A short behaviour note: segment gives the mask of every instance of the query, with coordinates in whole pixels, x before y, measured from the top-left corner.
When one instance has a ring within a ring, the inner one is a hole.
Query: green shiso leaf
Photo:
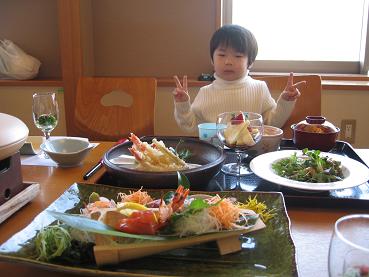
[[[175,154],[181,159],[185,161],[193,155],[189,149],[179,149],[180,145],[184,143],[184,141],[185,140],[181,139],[180,140],[176,146],[174,150],[173,148],[173,153]]]
[[[182,173],[177,171],[178,181],[178,186],[182,185],[184,188],[189,189],[190,189],[190,183],[187,177]]]
[[[187,177],[182,173],[177,171],[178,187],[181,185],[185,188],[188,189],[190,189],[190,183]],[[162,197],[165,203],[168,204],[171,202],[175,194],[175,192],[173,191],[167,191],[169,192],[165,193],[163,197]]]
[[[202,209],[210,207],[210,205],[202,199],[200,198],[196,198],[198,199],[194,199],[190,204],[188,208],[189,209],[194,211],[197,210],[202,210]]]
[[[133,234],[117,231],[105,224],[99,221],[90,219],[81,215],[66,214],[54,211],[46,211],[55,218],[76,229],[89,232],[102,234],[104,235],[122,237],[139,239],[150,240],[165,240],[166,238],[158,236],[143,235]]]
[[[162,197],[165,203],[165,204],[169,204],[173,198],[175,193],[173,192],[175,191],[167,191],[169,192],[165,193],[163,197]]]

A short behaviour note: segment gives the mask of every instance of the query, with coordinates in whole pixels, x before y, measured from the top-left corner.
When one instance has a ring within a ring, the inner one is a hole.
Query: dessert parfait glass
[[[223,165],[222,170],[223,173],[235,176],[244,176],[252,173],[248,165],[242,163],[242,158],[247,158],[247,150],[251,147],[255,145],[261,140],[263,132],[263,120],[260,114],[252,112],[226,112],[218,115],[216,124],[220,126],[217,129],[217,135],[221,143],[225,146],[233,150],[237,155],[237,163],[230,163]]]

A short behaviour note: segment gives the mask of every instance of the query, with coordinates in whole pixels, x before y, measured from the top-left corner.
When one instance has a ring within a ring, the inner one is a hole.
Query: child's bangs
[[[237,52],[246,54],[247,52],[247,48],[246,41],[239,36],[227,36],[229,37],[225,37],[224,40],[220,42],[220,46],[225,47],[223,48],[228,48],[228,47],[232,48]]]

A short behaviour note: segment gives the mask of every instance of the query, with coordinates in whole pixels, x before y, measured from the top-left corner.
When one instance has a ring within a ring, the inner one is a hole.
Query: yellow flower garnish
[[[248,209],[253,211],[258,214],[263,221],[265,223],[276,215],[277,214],[272,212],[276,210],[274,208],[269,210],[267,206],[264,202],[259,202],[256,197],[256,195],[252,198],[250,195],[247,200],[246,203],[238,203],[238,207],[244,209]]]

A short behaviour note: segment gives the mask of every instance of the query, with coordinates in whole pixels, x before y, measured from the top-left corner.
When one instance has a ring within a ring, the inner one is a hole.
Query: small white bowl
[[[264,153],[276,151],[280,148],[279,147],[280,143],[283,136],[283,130],[279,128],[272,126],[268,125],[264,125],[264,130],[262,138],[260,142],[250,148],[249,147],[250,154],[256,153],[256,155],[264,154]]]
[[[44,142],[40,147],[48,156],[60,166],[65,167],[79,166],[87,155],[93,147],[89,142],[89,141],[82,138],[70,137],[63,138],[52,138]]]

